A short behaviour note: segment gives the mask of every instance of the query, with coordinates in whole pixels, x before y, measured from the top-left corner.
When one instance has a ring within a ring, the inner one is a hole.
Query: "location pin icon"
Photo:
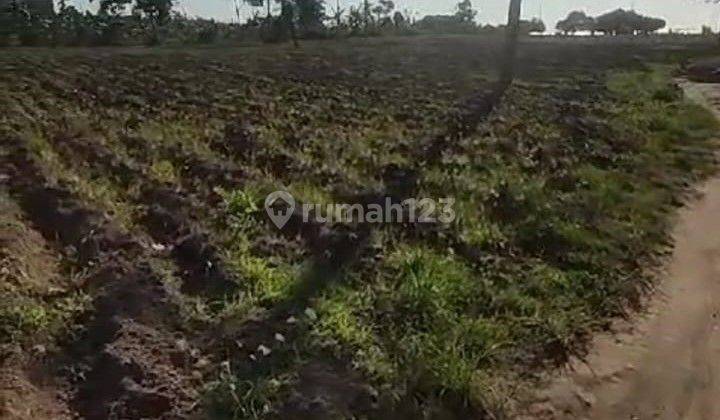
[[[294,197],[286,191],[276,191],[267,196],[265,203],[265,209],[272,222],[281,230],[287,224],[295,210],[296,203]]]

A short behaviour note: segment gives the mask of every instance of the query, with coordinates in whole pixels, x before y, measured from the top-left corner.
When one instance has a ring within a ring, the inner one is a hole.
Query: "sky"
[[[720,16],[720,5],[707,4],[704,0],[524,0],[523,5],[523,13],[526,18],[541,17],[549,28],[554,28],[556,22],[565,17],[570,10],[583,10],[592,16],[621,7],[626,9],[633,8],[640,13],[665,18],[668,22],[668,27],[677,30],[699,31],[702,25],[709,25],[715,30],[719,30]],[[227,21],[234,18],[233,0],[178,0],[178,9],[192,15]],[[411,11],[418,17],[428,14],[450,14],[459,0],[395,0],[398,9]],[[508,0],[473,0],[474,6],[480,10],[478,22],[495,24],[503,22],[507,15]],[[361,4],[363,0],[339,0],[342,7]],[[88,4],[90,0],[70,0],[69,3],[82,7]],[[337,0],[326,0],[327,4],[334,7]],[[243,6],[245,16],[249,13],[250,6]]]

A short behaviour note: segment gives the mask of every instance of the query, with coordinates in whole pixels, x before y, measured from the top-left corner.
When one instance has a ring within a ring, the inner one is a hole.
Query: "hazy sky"
[[[704,23],[717,30],[720,19],[720,5],[709,5],[703,0],[524,0],[524,15],[529,18],[539,16],[542,11],[542,17],[549,27],[554,28],[556,22],[562,18],[571,10],[583,10],[591,14],[596,14],[620,7],[627,8],[634,7],[638,12],[665,18],[671,28],[677,29],[698,30]],[[185,11],[189,14],[225,20],[231,20],[234,14],[233,0],[178,0],[179,9]],[[394,0],[399,9],[409,9],[418,15],[450,13],[459,0]],[[474,5],[481,10],[478,20],[484,23],[498,23],[506,19],[508,0],[473,0]],[[343,7],[354,4],[361,4],[363,0],[339,0]],[[71,0],[71,3],[81,6],[88,4],[88,0]],[[326,0],[326,4],[334,6],[337,0]],[[242,6],[246,13],[249,6]]]

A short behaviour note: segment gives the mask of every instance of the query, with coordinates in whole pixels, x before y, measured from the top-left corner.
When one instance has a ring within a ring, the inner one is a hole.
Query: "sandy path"
[[[597,336],[587,363],[573,362],[567,374],[555,380],[542,392],[538,403],[533,405],[524,419],[597,419],[601,420],[646,419],[720,420],[720,177],[705,184],[703,198],[682,211],[675,232],[676,247],[665,280],[645,317],[633,325],[618,324],[619,334]],[[720,85],[684,85],[689,97],[712,107],[720,117]]]

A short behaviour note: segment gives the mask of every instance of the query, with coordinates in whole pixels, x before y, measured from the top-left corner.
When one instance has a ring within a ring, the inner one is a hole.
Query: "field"
[[[493,86],[500,42],[493,38],[453,36],[306,42],[299,50],[289,46],[189,49],[0,49],[0,378],[0,417],[21,418],[401,418],[495,418],[511,413],[541,374],[584,352],[590,334],[639,309],[668,250],[674,210],[692,196],[696,184],[714,173],[717,125],[711,114],[685,101],[671,79],[683,59],[709,54],[712,47],[701,43],[608,42],[525,40],[520,51],[519,78],[487,119],[467,122],[466,109],[483,107],[481,93]],[[272,225],[262,210],[267,193],[287,189],[302,203],[373,203],[388,197],[396,203],[411,197],[454,198],[457,217],[452,224],[305,223],[295,217],[283,231]]]

